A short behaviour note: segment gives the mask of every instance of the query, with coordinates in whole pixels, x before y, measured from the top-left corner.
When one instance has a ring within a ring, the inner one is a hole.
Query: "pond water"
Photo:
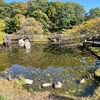
[[[0,51],[0,69],[1,77],[2,77],[6,78],[9,74],[12,78],[17,78],[21,76],[25,77],[26,78],[31,79],[34,81],[32,85],[25,87],[30,91],[44,91],[46,90],[51,91],[57,93],[61,93],[70,94],[78,96],[92,96],[93,92],[95,88],[96,84],[93,80],[87,80],[89,81],[85,84],[79,84],[79,81],[84,78],[85,78],[89,71],[90,70],[94,69],[95,65],[96,57],[90,54],[88,55],[84,54],[83,49],[82,47],[74,47],[76,46],[70,47],[66,47],[66,45],[56,44],[47,44],[33,43],[30,51],[25,50],[25,48],[16,46],[12,47],[12,50],[8,50],[2,49]],[[62,82],[62,88],[58,90],[53,89],[52,87],[47,88],[43,88],[40,86],[44,83],[52,83],[56,82],[58,81]]]

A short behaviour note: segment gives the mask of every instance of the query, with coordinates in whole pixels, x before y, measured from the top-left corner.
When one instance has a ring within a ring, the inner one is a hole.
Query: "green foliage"
[[[7,17],[11,17],[13,14],[13,6],[11,4],[7,4],[7,3],[3,1],[5,0],[1,0],[0,3],[0,17],[1,19],[5,19]]]
[[[11,19],[9,19],[9,18],[5,20],[6,26],[5,32],[9,34],[11,34],[15,32],[19,29],[20,25],[19,20],[17,16],[16,16]]]
[[[59,26],[60,29],[64,29],[62,28],[69,29],[71,28],[75,25],[80,24],[83,20],[83,15],[85,12],[83,6],[80,5],[76,3],[72,2],[66,2],[61,8],[59,11],[58,16],[60,17]]]
[[[80,34],[85,33],[86,37],[90,37],[90,38],[94,36],[95,37],[97,37],[99,34],[98,33],[100,29],[99,24],[100,26],[100,18],[95,18],[91,19],[82,23],[80,26],[81,31],[80,32],[82,33]]]
[[[68,39],[69,37],[70,41],[76,42],[79,42],[78,38],[79,40],[79,36],[83,36],[80,34],[80,28],[79,27],[81,26],[77,25],[79,26],[75,26],[71,29],[62,29],[61,33],[66,35]],[[75,40],[75,39],[76,39],[77,40]],[[74,41],[73,41],[73,40],[74,40]]]
[[[4,30],[6,26],[4,22],[4,20],[0,20],[0,31],[4,31]]]
[[[7,3],[3,0],[0,0],[0,7],[3,6],[7,5],[5,4]]]
[[[0,100],[7,100],[2,96],[0,95]]]
[[[4,31],[6,27],[6,26],[3,20],[0,20],[0,44],[3,43],[3,39],[5,35]]]
[[[47,10],[47,14],[50,19],[52,23],[51,24],[50,31],[57,31],[59,28],[58,24],[60,23],[61,18],[61,14],[59,14],[60,9],[61,10],[64,3],[57,1],[55,2],[50,2],[49,6]]]
[[[91,18],[100,17],[100,8],[96,7],[97,8],[92,8],[90,9],[89,14]]]
[[[19,2],[14,4],[14,9],[13,10],[15,14],[21,14],[25,15],[27,12],[27,5],[23,2]]]
[[[25,83],[25,79],[22,77],[20,77],[20,80],[16,79],[15,82],[15,86],[16,88],[20,88],[21,89]]]
[[[26,2],[28,3],[20,2],[14,2],[7,4],[4,0],[0,0],[0,19],[4,19],[6,24],[6,28],[5,32],[9,33],[10,34],[15,32],[21,28],[21,30],[25,19],[26,18],[32,17],[34,18],[42,24],[42,28],[43,28],[45,34],[47,34],[50,30],[50,32],[54,32],[59,31],[63,29],[71,29],[75,26],[79,25],[80,24],[85,20],[86,22],[82,23],[85,24],[80,26],[82,26],[81,29],[82,29],[81,32],[90,33],[97,33],[100,29],[100,23],[99,19],[98,22],[92,19],[91,21],[90,18],[95,18],[95,17],[99,18],[100,16],[100,8],[97,7],[95,8],[90,9],[89,13],[85,13],[84,7],[81,5],[77,3],[73,2],[61,2],[58,0],[53,1],[55,2],[50,2],[47,0],[30,0]],[[32,30],[36,30],[36,28],[29,27],[28,26],[27,31],[29,30],[32,31]],[[88,34],[91,35],[91,36],[96,34]],[[22,15],[23,15],[25,16],[22,17]],[[20,13],[21,16],[19,16]],[[6,19],[9,18],[8,20]]]
[[[98,47],[94,47],[90,46],[89,49],[97,55],[100,56],[100,48]]]
[[[0,44],[4,43],[3,42],[4,36],[5,38],[5,33],[4,32],[0,32]]]
[[[28,6],[28,11],[30,14],[34,11],[37,10],[41,10],[42,12],[46,12],[46,11],[48,7],[48,0],[30,0],[27,2]]]
[[[23,23],[20,30],[19,29],[18,33],[23,34],[43,34],[42,26],[41,23],[40,23],[33,18],[26,18]]]
[[[50,30],[48,30],[50,27],[50,22],[51,24],[50,20],[47,15],[40,10],[37,10],[33,12],[30,16],[35,18],[35,19],[43,24],[43,28],[45,33],[46,33]]]

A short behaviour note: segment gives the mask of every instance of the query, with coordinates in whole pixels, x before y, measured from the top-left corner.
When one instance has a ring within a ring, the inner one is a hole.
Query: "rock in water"
[[[62,83],[58,81],[58,82],[53,83],[53,87],[56,88],[61,88],[62,84]]]
[[[31,85],[33,82],[33,80],[27,79],[25,79],[25,83]]]
[[[80,83],[86,83],[86,80],[83,78],[84,79],[80,80]]]
[[[27,38],[25,41],[25,47],[26,49],[30,49],[31,48],[31,44]]]
[[[18,42],[19,46],[23,47],[24,45],[24,40],[22,39],[21,38]]]
[[[52,83],[45,83],[41,86],[44,87],[48,87],[52,86]]]

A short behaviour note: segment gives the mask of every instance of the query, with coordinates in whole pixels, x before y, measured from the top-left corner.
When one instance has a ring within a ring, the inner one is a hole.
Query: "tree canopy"
[[[76,26],[80,25],[81,24],[85,21],[87,21],[91,19],[92,18],[99,17],[100,15],[100,8],[96,7],[97,8],[91,8],[89,12],[90,13],[85,13],[84,7],[81,5],[75,2],[69,2],[71,1],[65,2],[60,2],[59,0],[53,1],[55,2],[50,2],[47,0],[29,0],[25,3],[26,2],[17,2],[7,3],[3,0],[0,0],[0,19],[3,20],[6,26],[4,32],[5,32],[9,34],[16,33],[19,31],[25,30],[28,34],[31,32],[33,35],[33,33],[38,34],[46,34],[60,31],[64,29],[72,29]],[[34,28],[31,24],[33,23],[35,24]],[[41,31],[37,31],[37,30],[39,27]],[[28,20],[30,24],[28,25],[25,24],[28,23]],[[26,29],[23,28],[27,27],[26,28]],[[30,30],[29,33],[28,30],[29,30]],[[32,19],[32,23],[31,22]],[[86,24],[85,25],[86,27]],[[27,28],[27,31],[26,30]]]

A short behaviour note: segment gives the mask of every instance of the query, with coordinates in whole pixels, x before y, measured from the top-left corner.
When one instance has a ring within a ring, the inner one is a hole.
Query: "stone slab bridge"
[[[23,39],[24,39],[28,38],[30,41],[34,38],[45,38],[52,39],[56,39],[56,41],[68,40],[70,39],[66,36],[61,34],[49,35],[19,35],[11,34],[7,34],[13,42],[13,40],[18,40],[22,38]]]

